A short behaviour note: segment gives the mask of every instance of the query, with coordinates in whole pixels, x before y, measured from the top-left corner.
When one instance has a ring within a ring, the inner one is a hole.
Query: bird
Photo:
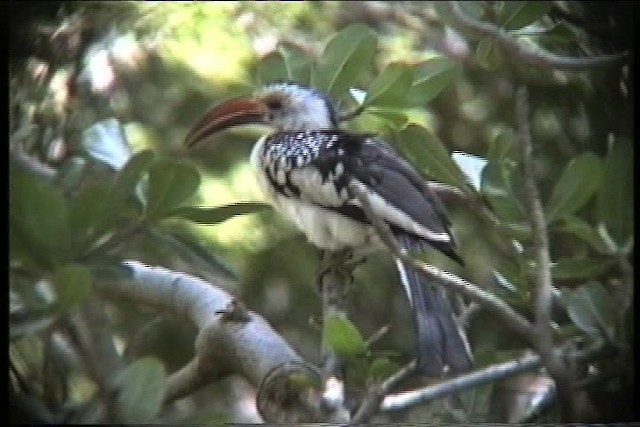
[[[368,195],[371,211],[387,223],[400,247],[409,251],[422,251],[432,247],[459,263],[464,264],[457,252],[446,210],[420,173],[387,143],[374,134],[355,133],[340,128],[340,118],[335,104],[326,93],[306,85],[288,81],[269,83],[258,89],[251,95],[227,100],[207,111],[194,125],[185,137],[184,144],[188,149],[225,129],[246,124],[265,124],[273,130],[258,139],[251,152],[250,161],[255,170],[258,183],[268,202],[297,226],[316,247],[329,251],[365,249],[384,246],[376,229],[371,223],[359,200],[349,192],[349,185],[356,185]],[[413,312],[417,347],[417,369],[426,376],[440,378],[448,371],[456,375],[471,370],[473,361],[466,335],[456,322],[450,303],[444,291],[405,261],[395,257],[395,265]]]

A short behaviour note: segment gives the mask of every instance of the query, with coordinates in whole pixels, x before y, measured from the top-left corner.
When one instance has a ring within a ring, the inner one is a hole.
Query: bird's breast
[[[336,250],[347,247],[356,248],[366,246],[376,246],[380,241],[371,227],[337,212],[330,207],[340,207],[348,201],[346,186],[335,186],[337,175],[344,172],[344,166],[338,161],[331,170],[322,171],[312,164],[313,149],[308,148],[311,152],[309,160],[297,162],[295,155],[286,156],[282,153],[275,155],[273,149],[265,146],[268,138],[264,137],[257,142],[252,151],[251,162],[255,170],[258,183],[267,200],[278,211],[295,224],[315,246],[324,249]],[[306,152],[300,148],[298,155],[303,156]]]

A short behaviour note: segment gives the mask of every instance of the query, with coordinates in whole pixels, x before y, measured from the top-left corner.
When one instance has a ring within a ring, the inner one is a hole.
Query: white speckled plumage
[[[334,107],[324,94],[296,84],[283,83],[269,85],[261,90],[250,100],[227,104],[214,111],[213,124],[206,120],[187,137],[188,145],[202,138],[209,129],[221,129],[253,120],[271,125],[277,131],[259,139],[252,151],[250,161],[255,169],[258,183],[266,198],[278,211],[288,218],[319,248],[334,250],[345,248],[371,250],[382,246],[375,230],[369,223],[357,200],[348,197],[347,186],[352,183],[369,194],[374,213],[389,224],[400,245],[409,250],[421,250],[428,244],[460,262],[449,228],[450,224],[443,208],[416,171],[383,142],[369,135],[356,134],[340,130]],[[441,289],[427,285],[422,273],[396,258],[399,275],[413,309],[418,339],[418,366],[426,375],[441,376],[445,365],[458,372],[470,370],[472,362],[465,336],[457,327],[448,301]]]

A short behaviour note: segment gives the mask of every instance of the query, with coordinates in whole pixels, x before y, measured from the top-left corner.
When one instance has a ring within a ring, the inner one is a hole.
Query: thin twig
[[[399,370],[381,384],[373,386],[368,392],[366,397],[362,402],[359,408],[350,421],[350,425],[358,425],[366,422],[378,411],[383,400],[395,387],[414,373],[417,365],[415,360]]]
[[[376,229],[380,238],[394,256],[410,264],[415,268],[420,270],[457,292],[476,302],[502,318],[508,326],[531,342],[536,341],[536,334],[531,324],[522,316],[501,299],[473,284],[455,275],[415,259],[408,254],[406,250],[399,247],[388,225],[373,211],[367,190],[353,181],[348,187],[350,195],[360,201],[362,209],[369,220]]]
[[[136,221],[123,230],[110,236],[107,240],[93,247],[80,257],[80,261],[88,261],[97,256],[101,256],[107,252],[115,249],[136,235],[144,229],[145,221],[141,219]]]
[[[171,374],[167,382],[167,390],[165,394],[164,403],[165,406],[174,401],[191,394],[206,385],[212,383],[215,378],[221,375],[225,371],[212,369],[203,370],[198,355],[177,371]],[[210,363],[206,366],[212,366]]]
[[[528,94],[525,87],[520,87],[516,94],[516,103],[515,107],[523,168],[524,188],[524,194],[528,207],[527,211],[532,230],[533,246],[536,258],[536,338],[531,343],[541,357],[549,373],[555,382],[562,407],[562,417],[566,423],[573,418],[573,392],[574,380],[570,369],[559,356],[553,353],[552,331],[551,327],[552,283],[548,237],[544,212],[535,180],[532,156],[532,147],[529,120],[529,109]]]
[[[550,312],[552,301],[552,291],[551,262],[549,252],[549,244],[545,216],[536,183],[532,155],[532,146],[529,121],[529,112],[528,95],[525,87],[518,89],[516,97],[516,110],[518,125],[519,143],[521,151],[524,185],[523,190],[527,206],[527,212],[531,226],[534,250],[536,257],[537,296],[536,301],[536,322],[539,334],[539,339],[544,340],[545,345],[550,345],[551,336],[550,317]]]
[[[466,374],[435,385],[420,389],[403,392],[387,396],[383,401],[380,407],[381,411],[394,411],[407,408],[443,397],[458,392],[497,381],[524,372],[533,371],[542,367],[543,363],[541,357],[535,353],[507,362],[491,365],[483,369]],[[578,362],[587,362],[601,356],[606,350],[602,343],[598,343],[576,354],[574,359]],[[554,354],[560,358],[563,353],[561,349],[553,349]]]
[[[353,110],[349,112],[342,113],[339,117],[339,121],[342,122],[350,120],[358,116],[364,112],[367,107],[365,103],[361,104]]]
[[[367,339],[365,343],[367,347],[371,346],[373,344],[378,341],[388,333],[390,329],[389,325],[384,325],[376,331],[369,337]]]
[[[628,59],[628,52],[594,57],[573,57],[561,56],[521,43],[504,30],[488,23],[478,21],[465,13],[457,1],[448,1],[447,7],[457,22],[466,29],[473,31],[479,35],[492,38],[506,51],[518,59],[528,64],[542,67],[568,71],[584,71],[612,65]]]

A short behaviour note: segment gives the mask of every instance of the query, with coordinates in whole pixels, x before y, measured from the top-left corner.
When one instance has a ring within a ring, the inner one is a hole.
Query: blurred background
[[[613,308],[618,283],[624,278],[620,260],[632,255],[633,178],[608,177],[606,167],[613,144],[633,138],[633,72],[628,64],[575,72],[532,66],[489,39],[457,25],[440,2],[382,1],[318,1],[302,2],[10,2],[9,103],[11,145],[63,181],[64,194],[73,198],[78,170],[86,180],[98,182],[110,173],[86,153],[86,129],[113,118],[134,152],[151,149],[161,158],[179,159],[197,166],[202,184],[188,204],[210,207],[262,199],[247,161],[253,143],[265,131],[259,128],[233,129],[187,153],[180,145],[191,126],[213,104],[251,91],[262,84],[282,78],[286,67],[305,84],[330,39],[350,24],[364,24],[376,34],[378,44],[371,62],[349,87],[365,91],[390,64],[406,64],[414,73],[414,82],[426,81],[419,99],[374,106],[345,126],[353,130],[376,132],[408,154],[421,170],[429,173],[428,160],[421,164],[421,149],[404,151],[402,133],[408,123],[418,124],[443,143],[449,153],[458,152],[491,160],[482,177],[482,194],[505,227],[497,232],[456,199],[447,201],[460,251],[468,266],[462,269],[437,254],[427,254],[428,260],[496,293],[528,317],[532,309],[531,256],[518,168],[518,152],[514,114],[514,92],[521,83],[529,87],[536,176],[544,202],[553,196],[576,209],[550,228],[552,260],[559,262],[555,285],[570,292],[589,282],[604,286]],[[237,216],[215,225],[201,225],[173,217],[156,223],[154,232],[174,239],[170,245],[142,237],[131,238],[115,255],[198,275],[224,287],[265,318],[307,361],[319,363],[321,301],[316,286],[320,252],[305,241],[304,236],[271,210]],[[54,322],[41,326],[51,316],[38,285],[48,277],[30,266],[12,245],[11,295],[12,341],[9,350],[13,375],[23,378],[37,407],[58,422],[90,422],[99,393],[96,384],[64,352],[71,345]],[[466,14],[510,31],[522,43],[566,56],[593,56],[633,51],[634,6],[627,2],[478,2],[463,2]],[[385,325],[391,329],[370,349],[399,367],[411,359],[414,337],[407,303],[388,255],[376,253],[357,269],[354,288],[349,297],[349,316],[366,339]],[[187,322],[126,301],[104,302],[109,328],[117,348],[122,350],[143,327],[144,335],[129,360],[145,356],[157,357],[171,374],[192,358],[196,329]],[[177,403],[160,418],[165,423],[258,422],[252,386],[233,375]],[[489,314],[479,310],[471,320],[470,337],[479,367],[521,355],[525,345]],[[487,386],[465,393],[466,422],[487,421],[505,393]],[[450,410],[436,403],[380,420],[452,421]],[[587,151],[595,156],[603,178],[595,182],[566,166]],[[560,337],[588,336],[571,313],[558,309],[557,332]],[[615,379],[603,400],[624,406],[628,386],[616,361]],[[602,222],[621,224],[612,236],[617,248],[607,250],[596,227]],[[631,308],[615,328],[615,340],[629,344]],[[348,90],[332,94],[342,112],[359,105]],[[589,408],[602,419],[614,419],[616,410],[599,403]],[[616,220],[602,219],[607,208],[615,211]],[[620,197],[608,204],[605,194],[617,193]],[[503,280],[493,278],[491,270],[498,269]],[[48,359],[59,364],[46,367]],[[588,186],[591,194],[579,194]]]

